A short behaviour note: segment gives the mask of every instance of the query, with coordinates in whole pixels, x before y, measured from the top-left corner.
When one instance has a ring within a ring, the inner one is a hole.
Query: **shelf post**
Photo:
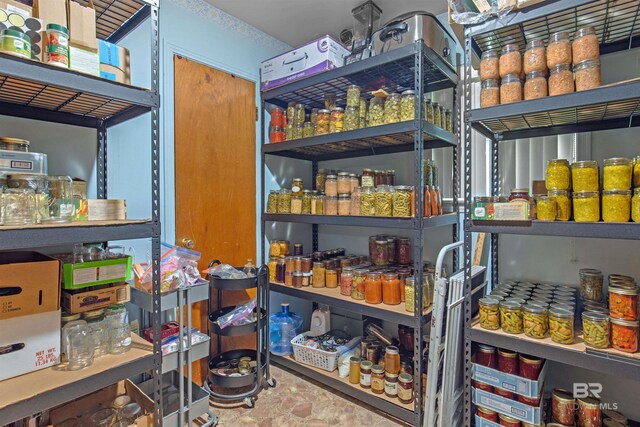
[[[492,196],[499,196],[501,192],[501,187],[499,169],[499,144],[496,139],[492,139],[492,152],[490,168],[492,172],[491,193]],[[498,245],[499,241],[499,234],[493,233],[491,236],[491,279],[492,281],[491,286],[499,282],[499,268],[498,259],[499,249]]]
[[[97,165],[97,194],[99,199],[107,199],[107,128],[105,122],[101,121],[97,130],[97,150],[98,154]]]

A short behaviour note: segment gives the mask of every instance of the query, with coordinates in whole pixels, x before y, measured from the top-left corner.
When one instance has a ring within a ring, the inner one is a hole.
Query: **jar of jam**
[[[367,360],[363,360],[360,364],[360,387],[367,389],[371,388],[371,378],[373,363]]]
[[[400,343],[402,349],[408,352],[412,352],[414,344],[414,332],[413,328],[403,325],[399,325],[398,330],[398,336]]]
[[[384,393],[384,388],[385,368],[377,364],[372,366],[371,383],[371,391],[376,394],[380,394]]]
[[[517,353],[513,351],[505,349],[498,349],[498,370],[505,373],[511,374],[518,375],[519,371]]]
[[[510,427],[520,427],[520,421],[517,419],[500,413],[499,418],[499,423],[501,426]]]
[[[351,357],[350,360],[349,378],[349,382],[352,384],[359,384],[360,382],[360,375],[361,359],[358,357]]]
[[[284,284],[287,286],[292,287],[293,285],[293,271],[285,271],[285,279]]]
[[[395,346],[387,346],[385,350],[384,363],[385,372],[392,374],[399,374],[400,370],[400,359],[399,348]]]
[[[363,171],[361,181],[361,186],[364,187],[374,187],[375,185],[375,175],[374,170],[370,169],[363,169]]]
[[[398,384],[397,393],[398,399],[401,403],[408,404],[413,402],[413,379],[412,375],[405,373],[401,373],[398,377]]]
[[[394,264],[397,262],[396,257],[396,248],[397,238],[395,237],[391,237],[387,238],[387,248],[389,264]]]
[[[372,260],[373,264],[379,266],[384,266],[389,264],[388,240],[384,239],[384,240],[375,240],[374,256]]]
[[[398,374],[393,374],[386,372],[385,374],[384,387],[384,391],[386,396],[394,398],[398,396]]]
[[[382,275],[382,290],[383,304],[394,305],[400,304],[400,282],[396,273],[386,273]]]
[[[532,380],[537,380],[541,371],[543,364],[543,359],[533,356],[519,354],[519,375],[524,378]]]
[[[348,296],[352,296],[353,272],[353,267],[348,266],[343,268],[340,277],[340,291],[341,295]]]
[[[351,289],[351,297],[356,300],[361,300],[365,299],[366,286],[365,284],[367,271],[362,269],[355,269],[353,272],[353,279]]]
[[[284,283],[284,280],[286,268],[285,258],[284,257],[280,257],[277,261],[276,266],[276,274],[275,281],[280,283]]]
[[[628,321],[620,319],[610,318],[611,326],[611,340],[612,348],[627,353],[634,353],[638,351],[638,341],[639,327],[640,323],[637,321]]]
[[[577,413],[578,425],[582,427],[602,427],[602,412],[600,408],[600,400],[593,397],[585,397],[577,399],[577,407],[578,405]]]
[[[574,424],[575,420],[575,400],[572,394],[565,390],[557,388],[553,390],[551,395],[552,399],[552,415],[554,420],[564,425],[570,426]]]
[[[481,407],[477,407],[476,415],[481,418],[486,419],[492,422],[497,423],[498,423],[498,415],[496,412],[486,408]]]
[[[374,272],[370,272],[366,274],[365,287],[365,302],[372,304],[377,304],[382,303],[382,288],[381,277],[380,273]]]
[[[495,347],[490,346],[482,344],[478,344],[478,351],[476,355],[476,362],[480,365],[488,367],[493,369],[497,368],[498,364],[498,360],[497,353]]]
[[[285,261],[286,271],[293,271],[298,270],[301,268],[296,268],[296,257],[294,256],[286,256],[288,257],[284,257]],[[300,265],[297,266],[300,267]]]
[[[338,277],[337,270],[334,268],[326,268],[325,266],[325,286],[328,288],[337,288],[338,286]]]
[[[367,360],[375,364],[384,363],[384,359],[380,360],[381,345],[375,340],[368,344],[366,350],[366,360]]]
[[[301,269],[299,269],[305,273],[310,273],[311,271],[312,261],[310,257],[300,257],[301,263]]]

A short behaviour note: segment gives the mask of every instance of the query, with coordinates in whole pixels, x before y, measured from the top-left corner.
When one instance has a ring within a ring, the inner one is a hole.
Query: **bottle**
[[[248,260],[243,269],[243,271],[247,276],[248,277],[255,277],[256,275],[256,269],[252,261],[252,259],[248,259]]]
[[[301,317],[294,313],[289,311],[289,303],[281,303],[281,313],[275,313],[270,316],[269,326],[270,330],[270,349],[271,353],[280,356],[287,356],[293,354],[293,348],[291,344],[291,340],[300,334],[303,322]]]

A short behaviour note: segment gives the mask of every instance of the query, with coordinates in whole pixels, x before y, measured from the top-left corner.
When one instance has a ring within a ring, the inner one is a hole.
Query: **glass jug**
[[[86,321],[82,320],[76,320],[68,323],[62,328],[62,332],[64,351],[68,361],[68,370],[78,370],[91,365],[94,358],[94,343],[91,331]]]

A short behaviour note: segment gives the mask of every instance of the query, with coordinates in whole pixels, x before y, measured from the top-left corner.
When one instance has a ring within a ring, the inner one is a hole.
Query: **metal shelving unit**
[[[71,244],[81,242],[104,242],[115,240],[151,238],[153,273],[152,311],[151,316],[155,339],[152,345],[134,336],[134,347],[129,352],[116,356],[108,355],[98,359],[87,369],[73,372],[45,369],[0,382],[0,395],[3,399],[0,409],[0,426],[85,395],[123,379],[146,373],[152,373],[153,390],[157,392],[154,402],[154,425],[162,425],[161,397],[160,298],[160,152],[159,129],[159,4],[157,0],[95,0],[97,36],[115,43],[136,28],[144,20],[151,19],[151,89],[138,88],[6,55],[0,53],[0,114],[92,128],[97,130],[97,189],[99,198],[107,198],[107,131],[109,127],[150,111],[151,197],[151,220],[75,223],[64,225],[41,225],[30,227],[0,227],[0,250],[15,250]],[[59,383],[56,387],[38,389],[41,375],[53,375]],[[29,384],[22,387],[27,393],[21,393],[20,383]]]
[[[498,251],[499,235],[504,234],[640,240],[640,226],[632,223],[598,223],[515,221],[472,221],[470,217],[472,200],[472,159],[471,135],[473,128],[492,140],[491,173],[491,195],[500,195],[498,167],[499,163],[498,149],[500,141],[565,133],[586,132],[637,126],[640,103],[640,79],[606,86],[587,91],[485,108],[472,109],[471,90],[471,66],[472,54],[479,54],[486,49],[498,49],[507,43],[518,43],[523,50],[527,41],[536,38],[547,39],[550,34],[559,31],[575,32],[578,28],[589,25],[595,27],[599,38],[601,54],[624,50],[639,46],[639,29],[635,24],[640,4],[639,0],[556,0],[510,13],[501,19],[491,19],[479,25],[465,27],[464,108],[466,120],[464,124],[463,141],[465,153],[465,244],[464,248],[465,296],[465,425],[471,425],[471,367],[472,343],[482,343],[539,356],[554,361],[614,375],[640,380],[640,358],[623,354],[612,349],[594,350],[586,347],[579,337],[575,345],[563,346],[554,343],[549,339],[533,340],[521,335],[510,335],[495,331],[483,330],[473,323],[474,311],[471,304],[472,233],[491,233],[491,248],[492,284],[498,281],[499,266]]]
[[[412,185],[417,189],[414,204],[415,218],[351,217],[347,216],[262,214],[261,236],[265,236],[268,222],[286,222],[311,224],[313,251],[318,251],[318,236],[321,225],[333,225],[351,227],[376,227],[412,230],[414,268],[416,276],[423,280],[423,248],[427,230],[433,227],[452,226],[452,241],[458,241],[457,213],[458,187],[458,136],[425,122],[421,102],[417,102],[415,108],[415,120],[272,144],[268,144],[264,130],[262,134],[262,161],[261,174],[264,179],[266,155],[278,156],[309,161],[314,177],[317,172],[319,161],[378,155],[400,152],[414,152]],[[452,88],[455,100],[458,81],[456,70],[422,42],[418,41],[410,45],[267,91],[262,93],[262,117],[264,121],[267,104],[286,107],[289,101],[302,102],[309,108],[324,108],[324,92],[337,93],[337,105],[344,105],[348,85],[359,85],[367,98],[371,90],[384,89],[389,93],[415,89],[416,98],[421,100],[424,93]],[[337,292],[297,289],[272,283],[269,290],[345,309],[364,315],[414,327],[414,354],[421,354],[423,346],[423,331],[430,318],[430,312],[422,313],[422,288],[417,287],[415,315],[391,306],[360,304],[354,300],[340,297]],[[453,213],[433,218],[423,218],[423,197],[424,179],[422,167],[425,149],[451,147],[453,151]],[[414,375],[414,403],[407,406],[396,401],[384,399],[350,386],[336,376],[296,362],[289,358],[273,358],[279,363],[412,424],[422,425],[423,414],[422,381],[421,375]],[[421,357],[415,357],[414,372],[422,372],[424,368]],[[265,187],[263,178],[261,204],[265,206]],[[453,126],[457,130],[457,118]],[[458,265],[454,254],[454,266]]]

